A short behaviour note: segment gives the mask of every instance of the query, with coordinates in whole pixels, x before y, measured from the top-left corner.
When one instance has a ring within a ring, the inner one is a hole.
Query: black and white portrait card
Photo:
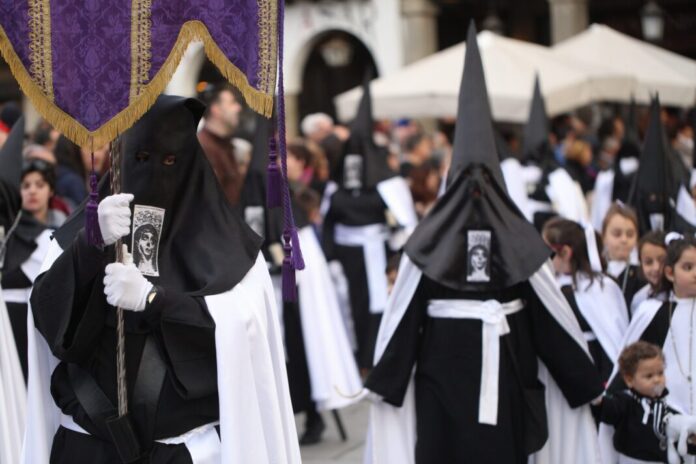
[[[355,154],[349,154],[345,156],[344,162],[343,181],[344,188],[349,189],[358,189],[362,188],[362,180],[363,160],[362,156]]]
[[[144,205],[134,205],[133,221],[132,252],[134,265],[146,276],[159,276],[158,259],[158,251],[162,230],[165,212],[165,209]]]
[[[264,213],[264,208],[261,206],[247,206],[244,210],[244,217],[245,221],[253,231],[259,235],[259,236],[264,237],[265,222]]]
[[[490,282],[490,263],[491,241],[491,232],[484,230],[469,230],[467,233],[467,282]]]

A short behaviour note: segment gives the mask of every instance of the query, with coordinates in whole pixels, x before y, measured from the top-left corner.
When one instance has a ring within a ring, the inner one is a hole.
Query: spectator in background
[[[62,225],[67,216],[65,212],[59,209],[51,207],[52,199],[54,198],[56,181],[55,170],[53,165],[41,159],[26,159],[23,167],[22,174],[21,186],[22,208],[31,214],[36,220],[50,228],[56,229]]]
[[[613,136],[608,136],[601,140],[600,150],[597,157],[597,164],[601,170],[606,170],[613,166],[621,145],[618,139]]]
[[[235,137],[232,141],[235,159],[237,163],[241,180],[243,181],[247,174],[252,154],[252,144],[248,141],[242,138]]]
[[[592,150],[591,146],[588,142],[581,140],[575,140],[568,145],[565,151],[565,156],[566,160],[565,167],[567,171],[574,180],[578,182],[584,194],[586,194],[593,189],[596,176],[596,172],[592,169]]]
[[[198,139],[229,203],[234,206],[238,204],[243,181],[235,156],[233,147],[231,143],[234,133],[239,123],[239,118],[242,108],[230,85],[225,84],[212,90],[208,99],[203,128],[198,132]]]
[[[694,136],[693,127],[685,121],[682,121],[678,124],[676,134],[672,141],[672,147],[686,166],[691,167],[693,162],[694,140]]]
[[[405,158],[402,162],[400,168],[400,174],[404,177],[408,177],[411,170],[415,167],[420,166],[432,157],[433,145],[432,138],[422,133],[417,133],[407,138],[404,145],[405,153]]]
[[[42,120],[34,131],[33,142],[44,147],[50,151],[54,151],[61,134],[46,121]]]
[[[64,135],[60,135],[56,143],[54,154],[57,161],[56,170],[56,194],[60,196],[68,202],[73,209],[82,202],[88,194],[86,171],[82,159],[82,155],[79,147],[69,140]]]
[[[292,142],[287,147],[287,173],[288,179],[291,189],[298,190],[309,185],[311,183],[313,175],[313,170],[311,166],[311,161],[312,155],[305,145],[300,142]]]
[[[329,163],[324,151],[318,144],[310,140],[306,140],[305,145],[311,154],[311,164],[313,171],[313,175],[310,186],[313,190],[322,195],[325,187],[330,177],[330,172]]]
[[[408,181],[413,198],[416,211],[420,219],[428,213],[436,201],[441,180],[438,164],[433,159],[418,166],[414,166],[410,171]]]
[[[44,161],[52,165],[56,165],[56,159],[54,153],[44,147],[43,145],[32,144],[25,147],[22,152],[24,159],[39,159]]]
[[[317,144],[323,150],[328,163],[330,172],[334,171],[338,162],[342,155],[344,142],[348,139],[349,133],[345,127],[335,125],[332,118],[328,115],[324,113],[314,113],[306,116],[302,121],[301,126],[301,130],[303,134],[308,140]]]

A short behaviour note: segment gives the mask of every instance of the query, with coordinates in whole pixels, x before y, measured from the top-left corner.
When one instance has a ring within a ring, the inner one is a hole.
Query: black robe
[[[148,450],[152,440],[177,436],[199,426],[217,421],[219,412],[217,390],[215,342],[214,336],[215,326],[202,297],[187,296],[160,287],[153,303],[143,312],[125,311],[127,381],[131,417],[140,442]],[[80,233],[73,242],[53,264],[50,270],[38,277],[32,299],[32,308],[36,326],[46,340],[53,353],[60,361],[51,378],[51,392],[58,407],[93,436],[64,431],[55,437],[53,452],[58,463],[79,449],[88,451],[95,440],[100,442],[103,456],[115,456],[115,449],[106,435],[103,422],[89,415],[80,403],[68,365],[75,365],[91,376],[114,408],[117,403],[116,360],[116,311],[106,302],[103,283],[105,265],[113,261],[113,248],[102,251],[87,244],[84,233]],[[154,342],[154,353],[165,370],[164,379],[157,389],[154,418],[148,414],[149,405],[140,403],[135,393],[140,376],[139,368],[147,340]],[[59,448],[63,445],[71,452],[67,454]],[[89,462],[112,462],[107,460]]]
[[[639,266],[631,264],[628,264],[625,268],[619,275],[614,278],[615,280],[621,288],[625,298],[627,306],[629,310],[628,314],[629,320],[633,317],[630,311],[631,304],[636,293],[648,283],[647,281],[642,278]]]
[[[544,307],[527,282],[495,292],[463,292],[445,287],[423,275],[407,310],[389,342],[383,355],[366,380],[366,388],[382,396],[385,402],[401,407],[415,362],[415,389],[417,426],[416,463],[526,463],[525,440],[525,428],[526,401],[534,397],[536,405],[544,405],[544,387],[537,378],[537,356],[543,360],[572,407],[583,405],[599,395],[602,389],[595,367],[581,348]],[[481,320],[432,318],[427,315],[428,302],[432,299],[497,300],[501,302],[522,299],[526,305],[522,310],[507,317],[511,333],[500,338],[499,389],[498,417],[496,426],[481,424],[478,419],[482,358],[482,324]],[[517,377],[512,357],[513,352],[522,378]],[[537,438],[545,439],[544,430],[536,430]],[[537,411],[545,418],[546,411]]]
[[[340,188],[331,197],[329,209],[325,217],[322,237],[324,250],[328,260],[336,259],[341,263],[349,286],[349,295],[357,346],[357,360],[359,368],[370,368],[373,362],[375,343],[382,314],[371,313],[370,308],[370,298],[365,260],[362,247],[339,245],[334,241],[334,228],[336,224],[351,226],[365,226],[379,224],[386,226],[386,205],[376,188],[353,190]],[[385,242],[387,258],[393,253]]]
[[[660,435],[664,435],[662,428],[662,421],[666,415],[676,412],[667,405],[667,390],[658,398],[652,398],[646,397],[633,390],[626,389],[605,395],[599,408],[599,415],[601,422],[614,426],[615,430],[613,441],[615,449],[623,455],[639,460],[667,462],[667,453],[660,443]],[[649,413],[647,419],[641,401],[645,401],[649,409]]]
[[[26,275],[22,266],[37,248],[37,240],[46,227],[39,223],[27,212],[23,212],[16,229],[8,239],[5,258],[0,271],[0,285],[3,290],[22,290],[28,293],[32,286],[32,277]],[[27,307],[28,299],[24,301],[9,301],[5,298],[8,314],[14,337],[18,355],[26,383],[28,373],[27,356]]]
[[[603,385],[607,382],[612,372],[614,365],[612,361],[602,347],[599,341],[596,337],[592,329],[580,310],[577,303],[572,286],[568,285],[563,285],[561,290],[569,304],[580,326],[588,341],[588,348],[600,377]]]

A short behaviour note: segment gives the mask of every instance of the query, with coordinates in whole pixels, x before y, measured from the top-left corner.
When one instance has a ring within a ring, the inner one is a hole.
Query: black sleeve
[[[602,399],[599,417],[600,421],[607,424],[615,426],[622,422],[627,415],[628,410],[631,399],[625,395],[619,394],[607,394]]]
[[[532,328],[532,338],[538,355],[542,360],[558,385],[569,404],[573,408],[586,404],[598,397],[603,391],[602,382],[599,374],[590,357],[563,328],[543,305],[534,291],[530,287],[527,308],[530,312]]]
[[[196,398],[208,396],[217,392],[215,328],[215,323],[208,311],[205,301],[202,297],[191,297],[169,289],[157,287],[157,295],[144,311],[144,316],[155,331],[156,336],[160,339],[173,375],[175,387],[184,398]]]
[[[427,299],[423,294],[423,286],[422,281],[379,361],[373,368],[365,382],[365,387],[383,397],[385,402],[398,407],[402,405],[414,365],[420,349],[422,327],[426,316],[427,304]]]
[[[36,279],[31,298],[32,310],[36,326],[47,342],[54,355],[64,361],[78,363],[91,355],[105,321],[107,304],[103,289],[104,268],[109,261],[109,253],[88,244],[83,230],[78,235],[70,246],[58,257],[49,270]]]
[[[326,215],[323,220],[322,227],[321,245],[326,258],[327,262],[335,259],[335,241],[334,237],[335,219],[333,213],[332,202],[330,199],[330,205]]]

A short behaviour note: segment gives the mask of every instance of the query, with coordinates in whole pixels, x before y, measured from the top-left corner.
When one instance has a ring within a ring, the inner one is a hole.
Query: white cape
[[[510,197],[523,214],[528,221],[533,222],[533,212],[529,203],[527,191],[527,185],[524,173],[524,168],[514,156],[501,161],[500,165],[503,175],[507,191]]]
[[[540,379],[546,383],[546,392],[549,439],[543,449],[530,458],[530,464],[555,464],[563,462],[573,462],[579,464],[595,464],[599,458],[596,430],[588,404],[572,410],[550,375],[544,378],[540,375]],[[375,402],[371,405],[370,420],[365,456],[365,464],[413,464],[415,460],[416,424],[414,386],[412,377],[401,409],[382,402]],[[419,268],[404,254],[400,264],[398,276],[382,319],[376,344],[375,363],[379,361],[414,295],[422,274]],[[584,337],[570,307],[558,287],[549,260],[530,279],[530,283],[544,305],[556,320],[590,356]],[[540,361],[540,374],[546,371]]]
[[[556,212],[563,217],[583,224],[587,223],[589,219],[589,213],[586,201],[582,191],[578,183],[572,179],[568,172],[562,168],[558,168],[548,175],[548,184],[546,188],[546,192]]]
[[[277,317],[273,288],[263,256],[259,254],[256,263],[239,283],[225,293],[205,297],[208,309],[216,324],[217,371],[220,402],[220,428],[221,438],[219,459],[208,461],[212,464],[295,464],[301,462],[293,414],[289,394],[282,342]],[[48,464],[52,441],[59,424],[60,411],[55,405],[49,392],[50,376],[57,363],[44,340],[34,327],[32,314],[29,310],[29,396],[27,424],[22,459],[23,464]],[[63,250],[53,241],[43,269],[47,270]]]
[[[612,362],[617,359],[622,348],[622,341],[629,325],[628,312],[623,294],[617,284],[610,278],[603,276],[598,276],[590,283],[589,276],[579,272],[576,276],[576,287],[574,293],[578,308],[595,335],[602,348]],[[572,284],[572,279],[568,276],[564,276],[558,279],[561,285]]]
[[[26,394],[22,371],[6,306],[0,289],[0,431],[0,464],[12,464],[18,462],[20,458],[22,435],[25,420]]]
[[[299,230],[298,234],[304,259],[307,264],[305,269],[297,273],[301,323],[313,399],[319,410],[330,410],[342,408],[356,402],[357,398],[348,396],[361,390],[362,383],[343,320],[340,306],[328,266],[316,236],[311,226],[307,226]]]

